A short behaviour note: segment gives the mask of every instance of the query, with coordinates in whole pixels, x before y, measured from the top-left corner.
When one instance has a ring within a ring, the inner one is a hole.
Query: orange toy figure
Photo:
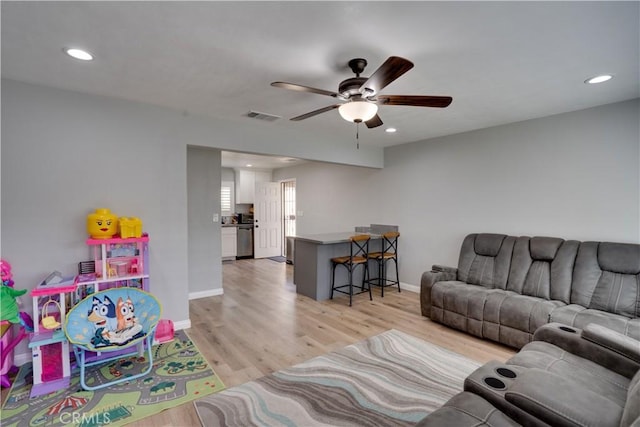
[[[110,210],[105,208],[100,208],[87,216],[87,231],[90,236],[95,239],[108,239],[117,234],[118,224],[118,217],[110,212]]]
[[[134,306],[132,301],[129,297],[124,303],[122,298],[118,298],[116,315],[117,319],[117,330],[120,331],[134,326],[137,320],[134,313]]]

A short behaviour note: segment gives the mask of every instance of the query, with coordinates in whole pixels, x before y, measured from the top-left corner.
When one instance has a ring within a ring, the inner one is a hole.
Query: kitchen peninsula
[[[370,252],[379,251],[381,244],[381,234],[390,231],[398,231],[398,226],[388,225],[371,224],[371,227],[356,227],[356,231],[350,232],[339,232],[296,236],[295,241],[294,272],[294,281],[297,293],[310,297],[316,300],[325,300],[331,298],[331,257],[348,256],[350,252],[350,246],[349,237],[358,234],[368,234],[372,237],[368,247]],[[346,283],[348,279],[346,269],[340,267],[336,272],[336,284]],[[354,277],[354,284],[360,283],[362,279],[362,272],[358,271]],[[373,275],[377,274],[374,270]]]

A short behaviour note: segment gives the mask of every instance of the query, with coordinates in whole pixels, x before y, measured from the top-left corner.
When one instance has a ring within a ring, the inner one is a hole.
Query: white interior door
[[[261,258],[277,256],[281,256],[281,223],[282,219],[281,214],[280,184],[275,182],[256,182],[255,187],[254,212],[254,258]]]

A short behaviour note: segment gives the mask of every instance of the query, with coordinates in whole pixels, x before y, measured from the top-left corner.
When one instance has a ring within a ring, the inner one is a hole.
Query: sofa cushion
[[[550,301],[545,299],[523,295],[509,291],[496,291],[488,295],[484,304],[483,325],[483,337],[498,341],[513,347],[519,348],[531,341],[535,330],[549,322],[550,313],[558,307],[565,304],[560,301]]]
[[[472,334],[478,336],[482,337],[482,323],[484,307],[484,303],[488,294],[498,290],[493,290],[477,285],[470,285],[466,283],[458,281],[445,281],[441,282],[436,282],[431,289],[431,319],[435,321]]]
[[[551,301],[540,298],[523,295],[513,294],[505,297],[501,304],[498,312],[500,324],[521,330],[533,334],[538,327],[548,323],[550,314],[554,309],[565,304],[559,301]],[[485,318],[488,314],[488,308],[485,312]]]
[[[572,273],[579,244],[577,241],[565,241],[559,238],[545,237],[531,237],[523,236],[516,239],[507,285],[507,289],[524,295],[547,299],[558,300],[568,304],[570,299]]]
[[[640,426],[640,369],[632,379],[629,385],[626,403],[621,422],[620,427]]]
[[[529,240],[531,257],[535,260],[546,261],[553,261],[558,251],[564,240],[560,238],[546,237],[534,237]]]
[[[626,405],[627,393],[630,383],[630,379],[607,369],[600,365],[591,361],[572,354],[552,344],[541,341],[533,341],[522,348],[518,353],[508,360],[507,364],[530,368],[538,368],[572,380],[580,384],[585,388],[606,396],[622,409]]]
[[[590,323],[582,330],[581,337],[588,341],[592,342],[614,353],[616,353],[640,365],[640,342],[630,337],[595,323]]]
[[[497,234],[483,233],[485,234],[471,234],[465,237],[461,248],[458,266],[458,280],[471,284],[480,285],[489,288],[496,288],[505,289],[507,281],[515,237]]]
[[[462,392],[454,396],[441,407],[419,422],[416,426],[425,427],[441,426],[472,427],[514,427],[520,425],[504,414],[478,395],[468,392]]]
[[[634,244],[613,243],[609,242],[603,242],[599,244],[598,253],[598,259],[600,266],[603,270],[621,274],[636,275],[640,274],[640,245]]]
[[[640,317],[640,245],[603,242],[582,242],[579,248],[574,271],[571,296],[571,303],[594,309],[601,310],[633,318]]]
[[[574,304],[563,306],[554,309],[550,315],[550,322],[556,322],[561,323],[581,329],[585,328],[588,323],[596,323],[615,331],[631,337],[640,341],[640,318],[631,319],[625,316],[594,309],[588,309],[580,305]]]
[[[507,235],[497,234],[483,233],[477,235],[474,242],[474,249],[477,254],[488,257],[496,257],[501,249],[502,244]]]

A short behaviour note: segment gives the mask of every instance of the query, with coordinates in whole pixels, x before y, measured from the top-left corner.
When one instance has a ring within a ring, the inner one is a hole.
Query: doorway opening
[[[282,254],[286,259],[288,263],[293,263],[294,240],[293,238],[296,233],[296,182],[294,178],[293,180],[281,181],[281,192],[283,220],[282,227]]]

